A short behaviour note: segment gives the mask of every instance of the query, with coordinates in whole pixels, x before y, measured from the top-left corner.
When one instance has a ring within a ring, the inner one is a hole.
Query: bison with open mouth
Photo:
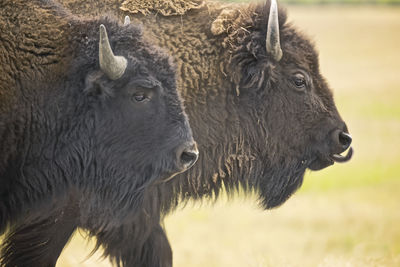
[[[181,203],[191,199],[215,199],[224,187],[230,194],[239,188],[258,194],[262,207],[271,208],[281,205],[301,186],[306,170],[320,170],[337,162],[347,162],[352,156],[351,139],[346,125],[337,111],[331,90],[320,72],[318,54],[313,43],[292,24],[287,22],[286,10],[278,7],[275,0],[252,4],[228,4],[195,0],[144,1],[138,0],[59,0],[62,4],[76,14],[101,14],[108,11],[121,17],[131,15],[133,20],[144,24],[146,38],[167,49],[177,62],[178,70],[178,87],[185,102],[186,109],[200,152],[198,163],[187,172],[154,187],[145,202],[145,208],[131,224],[91,234],[97,236],[98,244],[104,246],[105,252],[116,264],[126,266],[172,266],[172,252],[162,226],[162,217]],[[35,225],[36,237],[45,238],[65,224],[71,227],[85,227],[78,216],[72,220],[58,218],[70,218],[80,213],[79,199],[72,200],[63,207],[54,211],[52,216],[43,219],[43,227]],[[27,223],[15,232],[14,246],[25,246],[17,239],[29,231],[31,225]],[[59,249],[46,262],[53,263]],[[60,240],[57,244],[61,249],[64,244]],[[67,232],[63,240],[69,237]]]

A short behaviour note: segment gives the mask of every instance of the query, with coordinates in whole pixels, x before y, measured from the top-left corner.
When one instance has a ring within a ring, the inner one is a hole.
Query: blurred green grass
[[[400,7],[388,6],[288,6],[289,17],[297,26],[314,39],[319,50],[322,71],[333,88],[338,108],[348,125],[354,140],[355,155],[352,161],[344,165],[337,164],[322,171],[308,172],[301,190],[280,208],[269,211],[263,211],[257,208],[255,196],[238,196],[229,202],[225,196],[215,206],[192,204],[168,217],[165,225],[174,253],[174,267],[276,266],[317,267],[400,266],[400,52]],[[93,246],[92,242],[85,241],[78,232],[61,255],[57,267],[88,266],[110,266],[107,260],[102,260],[99,252],[87,259]]]

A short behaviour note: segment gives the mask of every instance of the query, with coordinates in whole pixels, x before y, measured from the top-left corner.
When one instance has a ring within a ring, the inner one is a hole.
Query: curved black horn
[[[271,54],[276,61],[279,61],[282,57],[282,52],[280,44],[279,28],[278,13],[277,3],[276,0],[271,0],[270,12],[269,15],[267,32],[266,41],[266,47],[267,53]]]
[[[107,32],[105,27],[102,23],[100,26],[99,56],[99,61],[101,70],[105,72],[110,79],[115,80],[121,77],[124,73],[127,66],[127,61],[124,57],[120,56],[114,56],[114,55],[109,42]]]

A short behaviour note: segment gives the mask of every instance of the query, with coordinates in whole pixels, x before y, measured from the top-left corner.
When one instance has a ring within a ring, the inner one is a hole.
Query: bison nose
[[[344,150],[348,149],[350,146],[352,142],[352,137],[347,133],[341,131],[339,134],[339,142],[343,149]]]
[[[189,169],[190,168],[194,165],[198,158],[199,153],[196,142],[188,142],[183,145],[179,150],[178,148],[177,159],[178,165],[180,169],[185,170]]]

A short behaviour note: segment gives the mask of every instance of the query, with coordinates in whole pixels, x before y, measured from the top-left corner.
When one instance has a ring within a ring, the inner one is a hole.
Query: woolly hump
[[[187,13],[188,11],[193,10],[199,9],[205,6],[205,2],[201,0],[192,0],[188,1],[176,0],[125,0],[122,4],[120,8],[121,10],[129,12],[133,14],[140,13],[146,15],[152,12],[158,13],[166,16],[183,15]]]

